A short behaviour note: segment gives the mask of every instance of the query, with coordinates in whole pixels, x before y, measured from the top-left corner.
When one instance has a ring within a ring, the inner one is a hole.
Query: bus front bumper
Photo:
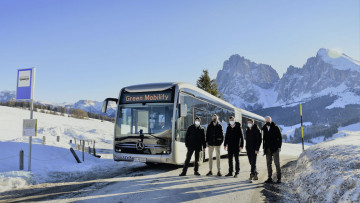
[[[136,154],[132,154],[120,153],[114,152],[113,155],[114,160],[117,161],[139,162],[148,163],[160,163],[177,164],[173,162],[173,159],[171,154],[163,155],[154,155]]]

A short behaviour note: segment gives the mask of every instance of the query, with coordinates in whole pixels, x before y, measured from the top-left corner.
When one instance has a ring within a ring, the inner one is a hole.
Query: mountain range
[[[90,100],[79,100],[78,102],[71,104],[73,103],[52,103],[41,101],[35,101],[36,104],[47,105],[49,105],[53,107],[60,106],[70,109],[81,109],[87,112],[93,113],[95,114],[99,114],[104,115],[101,111],[103,102],[101,102]],[[15,100],[15,91],[0,91],[0,102],[6,102],[11,100]],[[112,102],[109,102],[108,107],[106,114],[106,115],[110,117],[114,117],[116,112],[116,104]]]
[[[351,58],[345,54],[331,50],[322,48],[317,52],[316,56],[309,58],[301,68],[292,66],[288,67],[286,73],[280,78],[277,72],[269,65],[255,63],[239,55],[232,55],[229,59],[225,61],[223,67],[218,73],[216,79],[219,88],[219,92],[223,94],[223,99],[238,107],[250,110],[260,115],[265,116],[270,115],[277,124],[284,126],[299,126],[300,120],[300,103],[303,107],[303,121],[311,125],[304,127],[304,138],[305,142],[312,142],[317,140],[322,137],[325,140],[332,137],[337,132],[340,126],[346,126],[360,122],[360,62]],[[298,143],[301,142],[301,130],[297,127],[293,127],[296,128],[294,135],[288,136],[284,135],[288,142]]]
[[[342,53],[333,53],[334,51],[322,48],[317,53],[315,57],[310,57],[301,68],[289,66],[285,74],[280,78],[276,70],[269,65],[263,64],[258,64],[238,55],[232,55],[229,59],[225,61],[222,69],[217,74],[216,80],[219,90],[223,95],[224,99],[238,107],[254,110],[272,107],[294,105],[315,99],[324,96],[336,96],[336,100],[326,108],[344,107],[349,104],[360,104],[360,62],[353,59]]]

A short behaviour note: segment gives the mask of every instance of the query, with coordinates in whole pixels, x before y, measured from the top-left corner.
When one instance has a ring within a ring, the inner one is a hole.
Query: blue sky
[[[1,0],[0,8],[0,90],[15,90],[17,68],[37,67],[35,99],[51,102],[74,102],[80,99],[102,100],[107,97],[116,97],[121,88],[128,85],[151,82],[182,81],[194,84],[204,68],[209,69],[211,76],[216,77],[217,71],[222,68],[223,62],[234,54],[239,54],[255,62],[269,64],[278,71],[281,77],[289,65],[302,66],[310,56],[315,56],[318,48],[340,48],[348,55],[356,60],[360,60],[360,0],[335,1],[329,0],[303,1],[200,1],[125,1],[59,0],[55,1]]]

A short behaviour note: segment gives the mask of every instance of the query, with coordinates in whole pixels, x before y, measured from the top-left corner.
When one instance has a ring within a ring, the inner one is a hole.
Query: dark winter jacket
[[[228,151],[231,151],[238,152],[240,147],[243,148],[244,144],[244,140],[242,131],[241,126],[242,125],[238,122],[235,122],[235,126],[233,127],[229,124],[226,130],[224,146],[227,147],[228,147]]]
[[[224,139],[223,131],[222,127],[219,123],[218,121],[216,125],[214,125],[212,121],[208,126],[207,128],[206,135],[206,142],[211,146],[219,146],[223,143]]]
[[[259,151],[259,149],[261,145],[262,140],[261,135],[261,133],[257,125],[255,124],[254,124],[250,131],[250,129],[251,128],[247,127],[246,132],[246,150],[249,151]]]
[[[187,148],[197,150],[201,150],[205,148],[206,148],[205,135],[205,130],[202,126],[196,127],[194,124],[190,126],[189,127],[186,133],[185,140],[185,144]]]
[[[270,125],[270,130],[268,130],[266,124],[264,125],[262,129],[263,133],[263,147],[265,151],[266,153],[266,151],[269,147],[272,153],[273,153],[277,151],[282,145],[282,137],[280,128],[273,122],[271,122]]]

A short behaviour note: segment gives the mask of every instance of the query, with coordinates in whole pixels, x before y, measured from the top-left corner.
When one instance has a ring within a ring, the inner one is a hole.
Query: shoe
[[[186,173],[182,172],[182,173],[178,175],[180,176],[186,176]]]
[[[194,171],[194,175],[200,176],[200,173],[196,171],[195,173]]]
[[[206,176],[210,176],[213,175],[212,172],[213,171],[209,171],[206,175]]]
[[[254,177],[254,174],[250,174],[249,182],[250,180],[251,182]]]
[[[233,174],[229,172],[229,173],[224,176],[230,177],[228,176],[233,176]]]
[[[235,173],[234,178],[237,178],[238,177],[238,173]]]
[[[281,179],[279,179],[275,182],[279,184],[280,182],[281,184]]]
[[[265,182],[266,183],[273,183],[273,182],[272,178],[268,178]]]
[[[258,180],[257,172],[256,174],[255,172],[253,179],[254,180]]]
[[[222,176],[221,172],[219,172],[218,171],[217,176]]]

